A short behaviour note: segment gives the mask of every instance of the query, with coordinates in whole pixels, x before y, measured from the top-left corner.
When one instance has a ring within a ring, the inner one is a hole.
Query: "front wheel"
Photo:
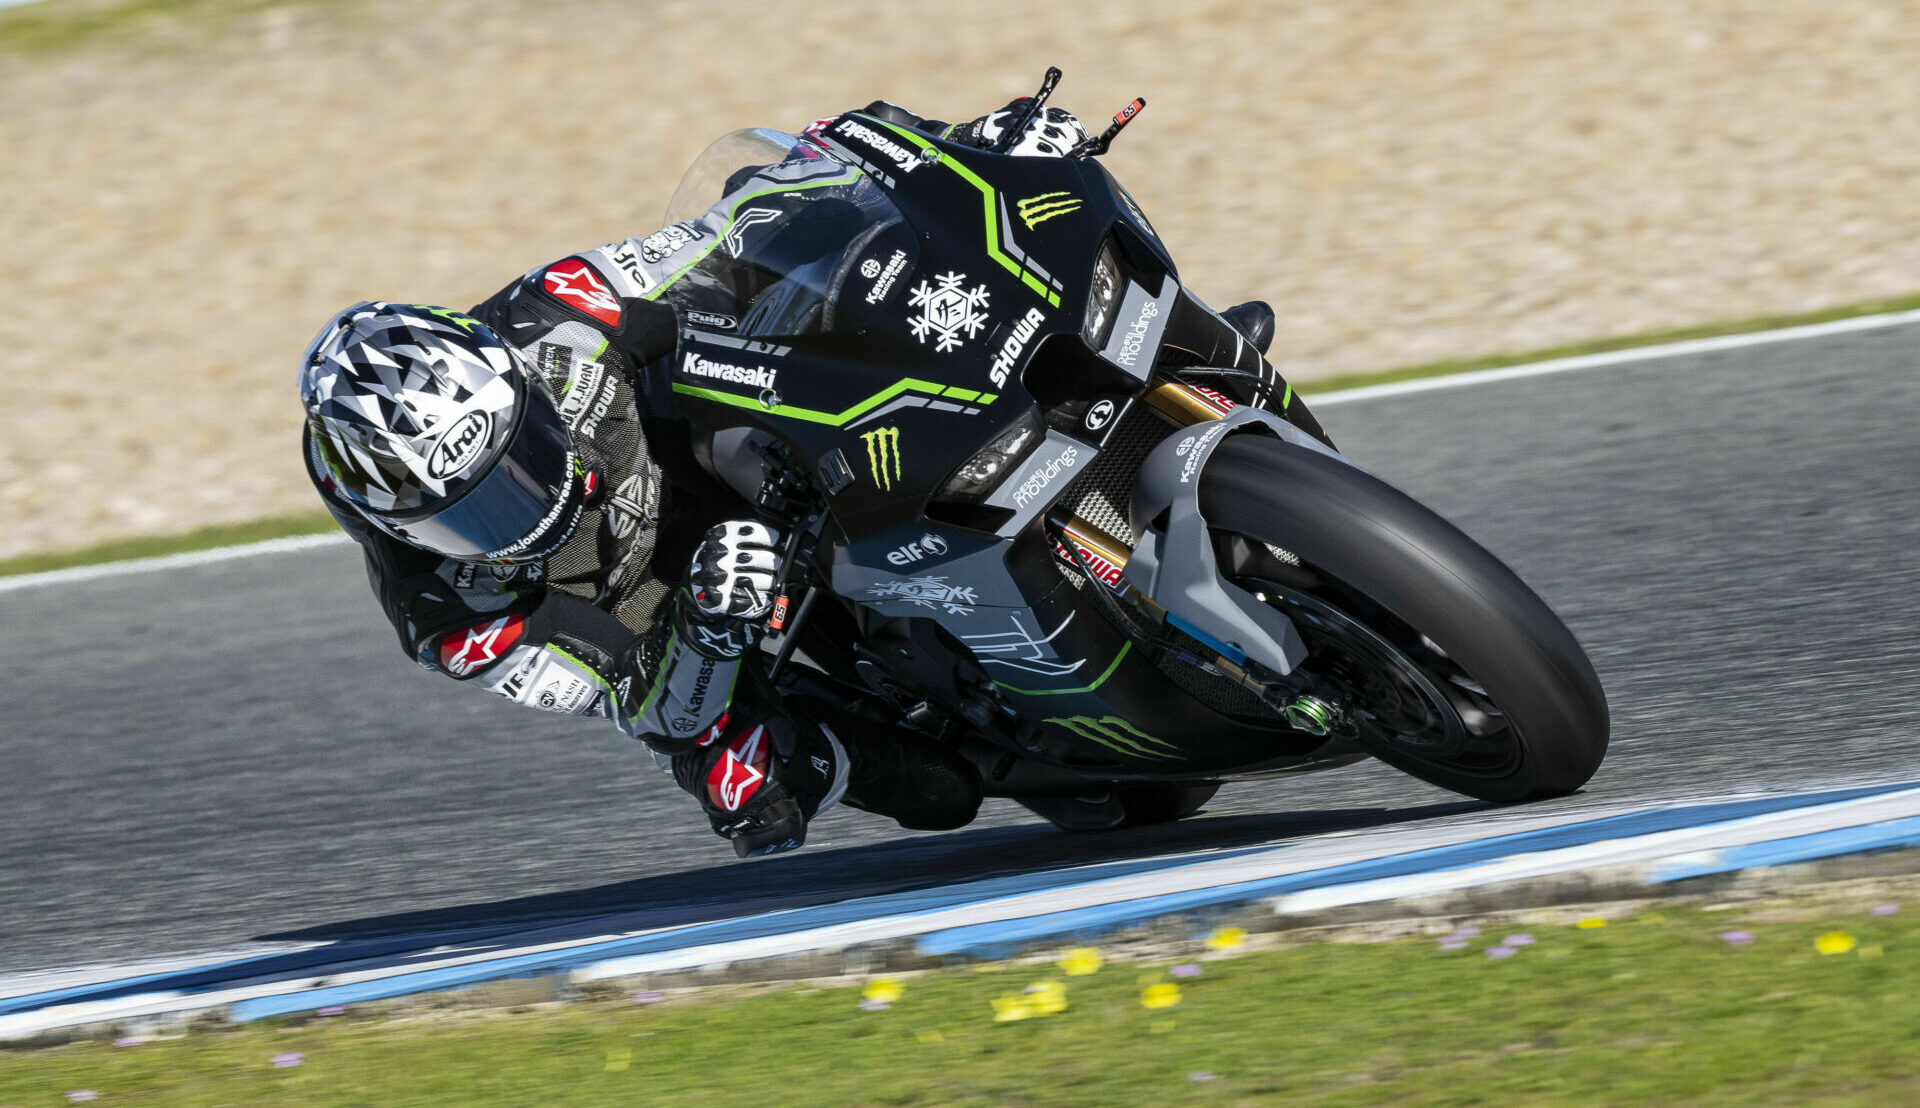
[[[1331,712],[1327,725],[1383,761],[1428,782],[1476,798],[1503,803],[1572,792],[1598,769],[1608,745],[1608,710],[1602,688],[1583,650],[1558,617],[1505,565],[1446,521],[1391,486],[1336,458],[1260,435],[1240,434],[1219,445],[1205,469],[1200,490],[1201,512],[1213,531],[1223,575],[1291,618],[1309,649],[1299,672],[1315,682]]]

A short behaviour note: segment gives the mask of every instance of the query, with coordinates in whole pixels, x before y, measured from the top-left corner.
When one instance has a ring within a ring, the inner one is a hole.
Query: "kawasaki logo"
[[[921,164],[919,160],[911,151],[877,131],[853,119],[844,119],[833,128],[834,133],[855,139],[889,159],[903,174],[911,172]]]
[[[862,434],[870,464],[870,470],[875,485],[890,492],[892,480],[901,479],[901,457],[899,447],[899,432],[897,427],[886,427]]]
[[[993,358],[990,378],[995,386],[1004,388],[1017,360],[1030,340],[1045,321],[1045,315],[1037,308],[1029,308],[1023,317],[1015,324],[1014,328]]]
[[[1017,211],[1029,230],[1053,218],[1079,210],[1081,202],[1064,191],[1047,193],[1021,200],[1017,204]]]
[[[683,365],[683,372],[692,375],[717,379],[764,389],[773,389],[777,371],[763,366],[747,367],[714,361],[696,353],[687,353]]]

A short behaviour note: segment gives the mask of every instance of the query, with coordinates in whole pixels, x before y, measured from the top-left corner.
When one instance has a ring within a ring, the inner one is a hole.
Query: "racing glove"
[[[839,799],[846,787],[850,761],[843,746],[823,727],[800,725],[777,713],[753,723],[738,712],[727,713],[704,734],[696,750],[673,757],[672,770],[677,783],[699,800],[716,834],[730,840],[739,858],[790,851],[804,844],[808,820]]]
[[[1089,138],[1089,134],[1078,119],[1063,109],[1049,106],[1037,113],[1021,135],[1006,152],[1018,156],[1064,156],[1075,146]],[[1006,107],[954,128],[949,137],[955,141],[979,148],[988,148],[999,142],[1008,129],[1016,124],[1027,108],[1030,97],[1021,97],[1009,103]]]
[[[677,607],[684,641],[703,656],[718,659],[737,659],[757,645],[774,602],[782,558],[778,534],[757,521],[733,520],[711,527],[695,552],[688,572],[688,584]]]

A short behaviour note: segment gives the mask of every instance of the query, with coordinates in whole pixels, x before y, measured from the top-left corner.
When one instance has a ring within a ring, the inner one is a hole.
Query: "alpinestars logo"
[[[872,477],[875,485],[885,491],[890,491],[892,482],[901,478],[901,457],[899,447],[899,432],[897,427],[887,427],[864,433],[861,437],[865,444]]]
[[[691,375],[711,378],[764,389],[773,389],[778,371],[763,366],[747,367],[714,361],[699,354],[690,352],[684,357],[683,372]]]
[[[621,313],[620,301],[584,261],[571,259],[548,268],[543,279],[544,286],[548,292],[609,326],[619,326]]]
[[[757,726],[749,734],[729,745],[723,756],[710,773],[708,786],[710,799],[725,811],[736,811],[755,794],[767,775],[768,761],[764,726]]]
[[[511,615],[469,629],[462,633],[449,634],[443,641],[440,650],[442,667],[455,677],[467,677],[497,660],[519,640],[523,621],[519,615]]]
[[[1082,204],[1069,193],[1063,191],[1042,194],[1018,201],[1017,212],[1029,230],[1051,219],[1079,210]]]
[[[969,291],[961,288],[968,278],[964,274],[950,272],[936,277],[935,286],[922,281],[912,291],[909,306],[920,309],[920,315],[909,320],[910,331],[923,344],[931,334],[936,337],[936,351],[944,353],[962,345],[961,331],[969,338],[975,337],[989,320],[985,310],[990,294],[983,283]]]

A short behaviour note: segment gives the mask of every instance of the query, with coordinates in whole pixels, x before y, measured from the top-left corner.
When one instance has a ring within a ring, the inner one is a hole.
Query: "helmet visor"
[[[570,434],[547,389],[532,387],[524,389],[521,420],[490,471],[455,501],[420,519],[387,519],[384,526],[406,541],[456,559],[526,563],[545,555],[571,535],[584,501],[576,492],[574,457]]]

